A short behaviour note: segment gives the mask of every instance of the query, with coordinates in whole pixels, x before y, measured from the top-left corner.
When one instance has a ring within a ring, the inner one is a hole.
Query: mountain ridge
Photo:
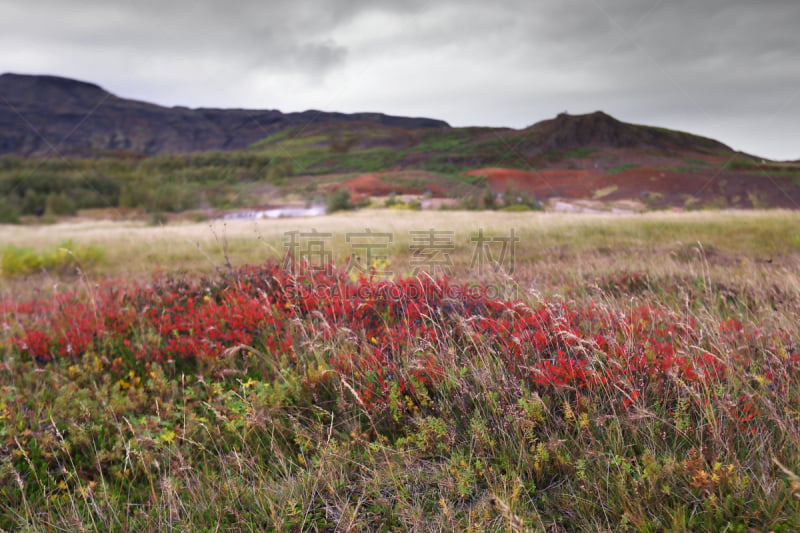
[[[394,129],[396,138],[385,142],[387,146],[407,144],[405,139],[422,137],[425,131],[434,130],[464,132],[457,136],[466,144],[478,144],[492,137],[514,136],[513,147],[527,157],[536,158],[551,153],[590,148],[649,149],[665,154],[684,152],[737,154],[749,157],[716,140],[681,131],[623,122],[601,111],[572,115],[565,112],[522,129],[504,128],[453,128],[447,122],[433,118],[392,116],[377,112],[345,113],[315,110],[285,113],[275,109],[163,106],[149,102],[119,97],[94,83],[59,76],[6,73],[0,76],[0,154],[33,155],[88,155],[110,151],[132,152],[144,155],[178,154],[203,151],[244,149],[267,140],[276,133],[292,128],[302,131],[321,124],[335,138],[343,124],[361,124],[381,135],[386,127]]]
[[[0,205],[27,217],[47,210],[64,213],[103,207],[175,212],[200,207],[204,209],[270,204],[290,198],[318,199],[344,187],[355,202],[371,202],[373,197],[407,194],[454,202],[469,208],[497,206],[495,199],[510,195],[503,208],[516,199],[523,205],[565,199],[598,202],[631,202],[643,208],[697,208],[703,206],[796,208],[800,203],[800,165],[754,158],[713,139],[671,129],[623,122],[602,111],[572,115],[565,112],[522,129],[489,127],[454,127],[435,119],[401,117],[375,113],[348,114],[313,110],[292,113],[270,110],[168,107],[118,97],[95,84],[54,76],[0,75],[0,157],[0,176]]]
[[[321,122],[344,122],[363,121],[412,129],[450,128],[444,121],[422,117],[403,117],[370,112],[348,114],[313,110],[285,113],[272,109],[259,110],[239,109],[170,107],[118,97],[93,83],[56,76],[6,73],[0,76],[0,105],[0,128],[0,154],[40,155],[98,150],[122,150],[142,153],[146,155],[171,154],[210,150],[226,150],[243,148],[286,127]]]

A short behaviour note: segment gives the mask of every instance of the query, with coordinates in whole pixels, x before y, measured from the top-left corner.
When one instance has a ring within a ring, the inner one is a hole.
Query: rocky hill
[[[562,114],[520,130],[504,128],[451,128],[442,120],[393,116],[377,113],[344,114],[311,110],[286,114],[276,110],[262,110],[167,107],[119,97],[92,83],[48,75],[2,74],[0,78],[0,154],[39,155],[57,154],[91,155],[110,150],[132,152],[148,155],[239,149],[270,138],[282,131],[292,128],[291,138],[324,135],[337,149],[344,141],[366,149],[380,145],[389,148],[405,148],[439,138],[431,147],[440,157],[442,148],[448,148],[447,158],[456,163],[493,163],[495,149],[512,148],[527,159],[584,148],[648,150],[664,154],[692,152],[731,153],[731,149],[720,142],[684,132],[624,123],[600,111],[582,115]],[[350,134],[350,140],[340,138],[343,132]]]
[[[559,114],[556,118],[536,123],[522,132],[527,142],[537,145],[541,151],[553,150],[560,151],[584,147],[607,148],[654,148],[662,151],[677,150],[686,150],[716,152],[732,152],[731,148],[724,144],[715,140],[684,132],[649,126],[643,126],[625,123],[601,111],[597,111],[589,114],[579,115]]]
[[[284,113],[274,110],[214,109],[175,107],[171,108],[118,97],[91,83],[53,76],[2,74],[0,78],[0,154],[13,153],[22,155],[67,154],[86,154],[107,150],[121,150],[149,154],[168,154],[209,150],[225,150],[242,148],[287,127],[325,122],[364,122],[407,129],[434,128],[449,128],[448,124],[440,120],[391,116],[377,113],[342,114],[310,110],[297,113]]]

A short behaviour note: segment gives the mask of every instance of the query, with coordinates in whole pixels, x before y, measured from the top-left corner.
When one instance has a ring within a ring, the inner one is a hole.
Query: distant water
[[[327,213],[325,206],[313,206],[308,208],[288,207],[284,207],[261,210],[240,211],[226,214],[223,218],[228,220],[235,219],[268,219],[298,217],[309,217],[325,215]]]

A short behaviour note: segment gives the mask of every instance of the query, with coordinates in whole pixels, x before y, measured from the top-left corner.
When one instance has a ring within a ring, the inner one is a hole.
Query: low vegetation
[[[212,152],[172,156],[143,157],[122,153],[93,158],[45,159],[0,156],[0,223],[18,222],[21,216],[37,217],[75,214],[78,210],[98,208],[135,208],[150,212],[177,212],[204,206],[234,207],[244,205],[245,197],[232,199],[223,192],[255,182],[280,181],[286,172],[277,167],[284,163],[259,154],[241,151],[237,152]]]
[[[7,277],[21,276],[40,273],[50,273],[55,275],[68,274],[75,274],[83,270],[89,270],[105,261],[105,253],[101,247],[94,245],[80,245],[71,240],[65,240],[52,247],[40,252],[28,247],[7,246],[3,249],[0,259],[0,275]]]
[[[5,288],[0,367],[0,528],[7,530],[437,530],[508,531],[797,530],[800,526],[800,404],[800,337],[798,333],[797,227],[789,213],[656,215],[625,219],[482,213],[487,232],[519,224],[521,240],[516,273],[471,271],[469,249],[453,249],[453,275],[404,276],[398,251],[362,270],[313,269],[295,257],[253,266],[223,266],[214,275],[150,274],[132,279],[79,277],[45,292],[16,284]],[[396,212],[394,231],[432,221],[424,213]],[[367,220],[350,215],[328,218],[325,229],[359,228]],[[528,234],[520,216],[534,216],[536,231]]]
[[[166,221],[169,214],[197,210],[222,210],[253,207],[276,201],[320,201],[347,176],[390,171],[399,188],[436,191],[436,195],[466,200],[465,208],[483,208],[482,198],[491,185],[485,177],[463,175],[467,171],[488,167],[528,170],[590,168],[612,180],[614,175],[638,168],[641,154],[610,155],[606,149],[588,146],[542,151],[543,131],[477,128],[407,130],[368,123],[353,123],[344,125],[316,124],[282,130],[245,149],[147,157],[137,153],[104,151],[81,157],[36,157],[0,156],[0,223],[49,222],[92,209],[105,213]],[[800,168],[796,163],[762,162],[746,156],[703,151],[667,152],[653,148],[651,152],[664,158],[663,168],[680,172],[720,171],[712,178],[697,178],[719,187],[685,191],[698,197],[691,208],[731,206],[742,207],[786,206],[795,204]],[[728,177],[731,172],[750,171],[774,178],[742,186],[741,179],[752,180],[752,175]],[[647,201],[649,208],[683,203],[676,198]],[[629,184],[620,187],[626,195],[638,200],[641,189]],[[588,197],[592,193],[573,188],[571,194]],[[726,190],[728,178],[734,184],[735,193]],[[530,184],[520,183],[516,186],[530,191]],[[523,205],[535,208],[536,202],[519,202]],[[755,203],[747,194],[761,195]]]

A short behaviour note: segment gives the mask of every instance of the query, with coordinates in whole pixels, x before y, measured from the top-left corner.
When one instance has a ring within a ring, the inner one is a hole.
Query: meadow
[[[51,225],[0,226],[2,265],[0,291],[0,529],[10,531],[162,531],[794,531],[800,529],[800,213],[789,211],[652,212],[638,215],[472,212],[427,212],[367,209],[317,218],[210,222],[152,227],[141,223],[88,221]]]

